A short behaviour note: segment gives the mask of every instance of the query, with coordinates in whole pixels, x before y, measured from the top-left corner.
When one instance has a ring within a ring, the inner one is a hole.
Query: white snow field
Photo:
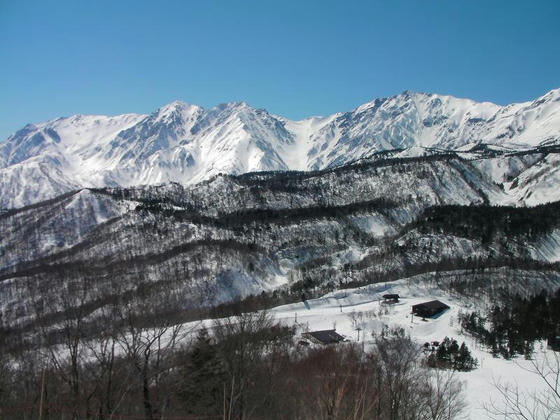
[[[302,328],[311,330],[334,329],[351,341],[358,341],[357,327],[361,328],[360,341],[367,348],[373,345],[372,332],[379,334],[384,326],[404,328],[413,339],[420,345],[426,342],[439,341],[446,337],[455,338],[460,344],[464,341],[479,362],[479,367],[471,372],[456,372],[457,378],[464,382],[466,399],[468,404],[467,418],[474,420],[491,418],[484,407],[494,401],[499,407],[501,400],[495,383],[518,386],[520,392],[528,398],[531,393],[545,390],[546,386],[531,370],[532,362],[521,357],[508,361],[501,358],[495,358],[468,335],[462,333],[458,320],[458,313],[482,309],[475,303],[466,303],[464,298],[460,299],[447,294],[440,289],[412,279],[405,279],[398,281],[333,292],[317,299],[308,300],[307,305],[302,302],[276,307],[270,311],[273,315],[287,325],[297,322]],[[438,299],[451,307],[434,319],[411,318],[411,306],[421,302]],[[534,361],[539,363],[547,353],[551,356],[553,351],[546,349],[546,342],[535,345]],[[397,293],[401,298],[398,304],[383,304],[382,294]]]
[[[494,357],[468,334],[462,332],[458,319],[458,314],[484,309],[480,302],[449,294],[437,286],[428,284],[424,275],[390,282],[374,284],[352,289],[337,290],[318,298],[280,306],[267,310],[275,319],[288,326],[296,326],[299,341],[303,332],[330,329],[334,329],[348,341],[361,344],[365,350],[371,349],[375,341],[373,334],[379,335],[383,328],[402,327],[421,347],[425,342],[442,341],[445,337],[454,338],[460,344],[464,341],[479,364],[475,370],[468,372],[454,372],[455,377],[463,383],[465,400],[468,405],[462,418],[472,420],[509,419],[503,416],[491,416],[485,407],[504,407],[497,385],[516,387],[522,399],[530,400],[533,394],[546,391],[548,386],[533,372],[534,364],[542,364],[545,356],[552,360],[560,355],[548,349],[545,342],[536,343],[533,360],[525,360],[522,356],[509,360]],[[451,307],[431,320],[411,316],[411,306],[435,299],[439,300]],[[214,320],[206,319],[179,325],[181,332],[177,338],[185,344],[193,339],[199,329],[205,327],[211,331]],[[394,304],[384,304],[382,295],[389,294],[400,294],[399,302]],[[173,331],[169,327],[161,338],[163,343],[171,339]],[[560,284],[547,281],[543,288],[558,288]],[[58,348],[60,358],[67,357],[67,351],[63,348]],[[157,329],[143,331],[146,336],[157,333]],[[119,353],[124,350],[119,347],[115,350]]]
[[[408,92],[367,103],[351,111],[294,121],[254,108],[243,102],[224,104],[208,109],[178,101],[165,105],[149,115],[127,114],[112,117],[80,115],[27,125],[0,143],[0,207],[8,208],[26,206],[81,187],[125,186],[174,182],[191,185],[221,174],[239,174],[256,171],[314,170],[344,165],[370,156],[376,152],[396,150],[401,151],[398,157],[422,156],[437,151],[469,151],[482,144],[495,151],[512,152],[560,144],[560,88],[532,101],[504,106],[444,95]],[[531,166],[534,162],[519,162],[523,158],[507,158],[483,167],[494,180],[494,173],[519,175],[518,187],[506,190],[514,199],[533,205],[557,199],[557,157],[540,155],[538,164]]]

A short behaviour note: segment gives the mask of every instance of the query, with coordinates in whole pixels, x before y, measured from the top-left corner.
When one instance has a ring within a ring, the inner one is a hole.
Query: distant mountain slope
[[[181,102],[174,102],[159,109],[150,115],[127,114],[113,117],[79,115],[24,127],[0,144],[0,208],[19,207],[50,198],[73,189],[86,187],[123,186],[177,182],[187,185],[197,183],[219,174],[240,174],[257,171],[313,170],[334,167],[370,157],[378,152],[396,150],[409,156],[452,150],[465,152],[487,144],[504,154],[560,144],[560,90],[556,89],[531,102],[501,106],[441,95],[405,92],[390,98],[378,99],[348,112],[296,121],[291,121],[251,107],[245,103],[228,103],[208,110]],[[481,169],[487,170],[500,168],[502,173],[520,170],[517,185],[507,189],[511,202],[533,204],[560,199],[560,195],[554,188],[559,180],[556,157],[541,156],[536,165],[509,158]],[[487,172],[490,178],[495,178],[495,172]]]
[[[168,309],[159,299],[170,294],[185,314],[251,295],[282,293],[290,300],[349,284],[365,284],[436,271],[483,270],[498,267],[557,273],[560,260],[560,221],[557,203],[530,208],[491,206],[510,196],[476,167],[484,159],[467,154],[468,159],[454,154],[436,154],[431,156],[372,158],[356,164],[310,172],[266,172],[218,176],[189,187],[174,183],[156,186],[78,190],[41,203],[0,213],[0,325],[27,325],[38,301],[50,301],[46,322],[55,322],[62,298],[81,290],[83,294],[75,305],[84,305],[93,315],[109,301],[136,302],[148,299],[157,312]],[[520,169],[547,154],[542,152],[530,158],[523,155],[517,163]]]

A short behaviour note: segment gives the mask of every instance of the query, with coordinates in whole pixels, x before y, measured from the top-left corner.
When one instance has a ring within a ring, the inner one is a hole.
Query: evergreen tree
[[[456,357],[456,356],[459,352],[459,347],[458,342],[454,339],[452,339],[449,344],[448,351],[448,353],[453,357],[451,358]]]
[[[525,342],[524,351],[524,356],[526,360],[531,360],[533,355],[534,349],[534,341],[530,340],[526,340]]]
[[[183,386],[180,394],[188,412],[192,414],[205,414],[209,413],[214,409],[221,406],[220,402],[223,398],[223,384],[226,382],[223,364],[218,355],[215,347],[212,343],[206,328],[202,328],[198,333],[194,346],[188,354],[187,358],[187,362],[182,369],[184,380]]]
[[[439,363],[447,364],[450,360],[450,355],[448,350],[449,348],[450,341],[448,337],[445,337],[443,341],[440,344],[438,348],[436,353],[436,357]]]
[[[456,361],[456,369],[462,371],[468,371],[474,369],[478,365],[478,361],[471,355],[470,351],[464,342],[460,346],[458,353]]]

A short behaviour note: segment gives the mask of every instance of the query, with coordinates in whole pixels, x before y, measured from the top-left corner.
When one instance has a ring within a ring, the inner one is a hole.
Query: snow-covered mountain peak
[[[229,102],[207,109],[176,100],[148,115],[128,114],[115,116],[77,115],[36,124],[29,124],[0,144],[0,171],[11,170],[10,175],[3,173],[0,185],[0,207],[28,204],[50,196],[52,191],[63,191],[72,186],[90,186],[152,184],[172,181],[188,184],[199,182],[219,173],[238,174],[251,171],[312,170],[334,167],[365,158],[381,151],[412,149],[401,156],[424,155],[426,150],[468,150],[477,145],[487,145],[506,150],[525,150],[543,145],[560,144],[560,89],[555,89],[533,101],[503,106],[445,95],[408,91],[386,98],[375,99],[352,110],[323,117],[312,117],[296,121],[270,114],[266,110],[254,108],[245,102]],[[32,186],[22,180],[13,185],[16,173],[20,175],[24,173],[36,180]],[[43,192],[42,182],[59,184],[50,186]],[[56,179],[49,175],[45,180],[45,172],[57,173]],[[36,192],[21,193],[20,189],[31,189]]]
[[[229,114],[250,113],[257,112],[257,109],[252,107],[246,102],[238,101],[240,102],[233,102],[223,103],[216,106],[210,109],[209,112],[210,115],[223,114]]]
[[[238,109],[249,108],[254,109],[247,102],[243,101],[230,101],[232,102],[223,103],[218,105],[217,108],[224,109]]]
[[[378,98],[374,100],[361,105],[352,112],[359,113],[365,112],[372,109],[376,109],[383,103],[389,99],[387,98]]]
[[[539,98],[534,101],[538,103],[543,102],[559,102],[560,100],[560,88],[556,88],[551,90],[543,95]]]
[[[182,101],[176,100],[161,107],[156,111],[152,114],[157,121],[166,121],[170,122],[178,119],[182,120],[186,120],[190,119],[195,118],[205,110],[202,107],[184,102]]]

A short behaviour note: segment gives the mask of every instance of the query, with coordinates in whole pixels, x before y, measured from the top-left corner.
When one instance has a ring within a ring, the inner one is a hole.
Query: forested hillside
[[[258,173],[236,176],[222,175],[192,187],[170,184],[153,187],[86,189],[0,215],[1,243],[1,317],[4,328],[26,328],[41,318],[47,323],[55,322],[65,304],[82,306],[94,322],[96,311],[117,298],[138,307],[148,305],[156,318],[159,312],[173,313],[179,318],[191,319],[211,307],[256,295],[269,304],[300,299],[301,292],[313,296],[335,288],[383,281],[427,272],[494,268],[504,266],[516,269],[555,271],[560,255],[557,203],[527,208],[488,205],[503,192],[500,187],[480,174],[470,161],[451,155],[436,155],[427,157],[376,159],[330,170],[314,172]]]

